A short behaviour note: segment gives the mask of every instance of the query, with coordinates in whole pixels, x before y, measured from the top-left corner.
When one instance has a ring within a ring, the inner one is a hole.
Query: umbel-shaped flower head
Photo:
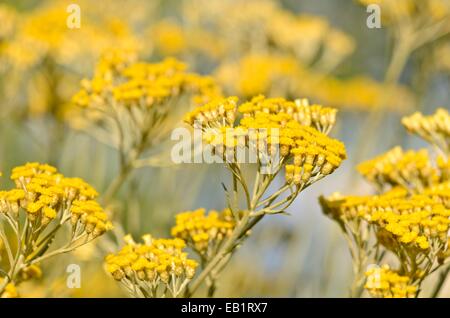
[[[277,162],[271,162],[275,166],[284,165],[286,169],[286,182],[300,187],[306,186],[331,173],[337,168],[346,157],[345,147],[342,143],[327,136],[336,121],[336,110],[318,105],[309,105],[307,100],[288,101],[282,98],[266,98],[262,96],[258,96],[238,106],[236,97],[220,98],[195,109],[186,115],[185,120],[188,124],[204,132],[204,141],[214,147],[215,152],[223,156],[232,161],[237,160],[236,155],[240,147],[255,152],[259,161],[266,161],[279,150],[279,157]]]
[[[95,200],[98,195],[94,188],[81,179],[64,177],[53,167],[46,164],[34,163],[28,163],[13,169],[11,177],[15,185],[14,189],[0,191],[0,244],[7,252],[9,263],[9,268],[0,268],[0,273],[10,273],[5,277],[0,279],[0,296],[11,297],[15,295],[15,286],[26,280],[41,276],[42,274],[38,264],[48,258],[72,251],[86,244],[112,228],[107,214]],[[64,244],[60,248],[53,247],[60,242],[65,231],[66,237]],[[9,225],[13,234],[7,237],[3,229]],[[14,259],[12,255],[18,255]]]
[[[182,239],[187,242],[188,246],[195,250],[201,256],[207,258],[211,251],[216,249],[226,238],[230,236],[235,225],[235,222],[231,212],[229,209],[225,209],[221,212],[213,210],[206,214],[205,209],[201,208],[193,211],[188,211],[182,212],[176,215],[176,223],[171,232],[172,236]]]
[[[112,226],[102,208],[95,200],[98,195],[94,188],[80,178],[66,178],[53,167],[45,164],[33,163],[28,163],[13,169],[11,177],[17,188],[0,192],[0,213],[8,214],[17,219],[20,211],[24,213],[28,219],[32,228],[43,230],[55,219],[62,224],[69,220],[74,233],[79,235],[83,233],[95,237],[102,234]]]
[[[412,287],[392,287],[387,283],[385,289],[366,287],[372,295],[386,297],[408,297],[416,294],[420,287],[426,276],[440,269],[450,257],[450,238],[449,234],[450,216],[450,201],[449,180],[450,174],[448,129],[450,124],[448,112],[443,109],[438,109],[435,114],[428,116],[419,113],[403,118],[402,122],[409,131],[423,138],[435,147],[439,153],[434,157],[425,149],[417,151],[404,151],[401,147],[396,147],[383,154],[359,164],[357,170],[370,182],[376,186],[377,195],[357,196],[346,196],[334,195],[328,198],[321,197],[320,200],[324,213],[338,223],[348,239],[355,268],[374,263],[380,263],[387,252],[394,254],[398,259],[399,270],[391,273],[384,270],[385,274],[396,281],[400,279]],[[366,259],[365,265],[357,262],[362,259]]]
[[[415,151],[411,150],[405,151],[400,147],[395,147],[389,151],[372,159],[366,161],[358,165],[357,169],[359,173],[376,186],[380,190],[388,186],[393,187],[400,186],[414,193],[419,192],[428,187],[443,181],[444,177],[439,166],[434,165],[428,152],[426,149]]]
[[[191,105],[198,105],[209,101],[213,98],[221,95],[220,89],[211,77],[188,72],[185,64],[173,58],[167,58],[159,62],[153,63],[137,61],[135,52],[120,50],[112,50],[105,53],[97,64],[92,78],[82,80],[80,91],[72,97],[72,113],[67,117],[71,125],[77,129],[83,130],[97,139],[110,145],[118,150],[123,165],[128,169],[149,150],[167,137],[184,112],[188,110]]]
[[[402,123],[408,131],[419,136],[431,144],[437,146],[446,157],[450,156],[450,115],[446,109],[440,108],[432,115],[426,116],[418,112],[402,119]]]
[[[144,235],[143,238],[144,243],[137,243],[129,236],[125,237],[126,244],[120,251],[115,254],[111,254],[106,257],[106,269],[115,279],[119,281],[134,295],[138,297],[157,297],[160,295],[165,295],[166,290],[170,290],[172,296],[176,297],[186,284],[194,276],[198,263],[194,260],[187,258],[187,253],[182,252],[186,245],[184,241],[178,238],[172,239],[156,239],[148,235]]]

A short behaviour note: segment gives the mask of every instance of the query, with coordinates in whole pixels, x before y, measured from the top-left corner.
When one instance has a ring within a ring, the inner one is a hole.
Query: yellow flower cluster
[[[128,66],[136,61],[136,57],[135,52],[122,50],[109,50],[103,54],[96,65],[93,78],[91,80],[83,79],[81,83],[82,88],[73,98],[73,102],[80,107],[93,107],[97,104],[102,104],[106,102],[105,98],[107,93],[111,94],[114,87],[114,83],[118,81],[122,73]]]
[[[0,213],[10,213],[16,218],[21,208],[26,212],[27,217],[31,223],[32,227],[37,230],[41,230],[49,224],[52,220],[57,219],[62,223],[71,218],[74,231],[81,232],[85,232],[95,237],[99,236],[112,227],[105,212],[94,199],[98,196],[98,193],[88,184],[81,179],[75,178],[67,178],[57,172],[56,168],[45,164],[33,163],[28,163],[24,165],[14,168],[11,175],[11,179],[15,182],[16,188],[8,191],[0,191]]]
[[[82,80],[81,89],[72,99],[73,111],[67,119],[73,128],[85,131],[100,141],[108,144],[117,149],[124,160],[122,164],[129,169],[139,160],[146,161],[142,158],[150,148],[168,137],[174,124],[185,110],[194,105],[204,104],[214,98],[221,96],[221,90],[211,77],[187,72],[185,64],[173,58],[168,58],[156,63],[136,62],[133,52],[122,51],[114,52],[114,50],[104,55],[97,64],[96,71],[92,80]]]
[[[127,107],[148,107],[166,104],[170,98],[175,98],[186,91],[193,94],[198,100],[210,96],[220,95],[220,91],[211,78],[185,72],[187,66],[176,59],[168,58],[158,63],[133,62],[133,56],[126,52],[112,52],[107,53],[101,58],[96,68],[93,80],[82,80],[82,89],[72,98],[75,104],[82,107],[104,107],[110,103],[120,103]]]
[[[223,240],[231,234],[235,224],[230,210],[226,209],[220,212],[212,210],[205,214],[205,209],[201,208],[196,210],[183,212],[176,215],[176,224],[171,230],[171,236],[182,239],[192,248],[202,256],[207,257],[210,250],[214,250],[221,244]]]
[[[344,144],[329,137],[313,127],[329,132],[335,120],[335,110],[316,105],[310,107],[306,101],[289,102],[281,98],[265,99],[262,95],[253,98],[250,102],[244,103],[238,107],[238,115],[234,114],[236,98],[217,100],[205,106],[208,112],[204,113],[204,108],[197,109],[186,116],[186,121],[191,125],[197,118],[203,127],[221,127],[212,138],[206,140],[214,145],[219,153],[224,151],[219,148],[225,145],[227,149],[243,145],[251,148],[256,146],[261,153],[261,142],[268,147],[270,153],[274,147],[279,147],[281,156],[286,157],[286,161],[291,160],[292,164],[286,165],[286,182],[298,185],[306,185],[310,180],[314,182],[320,178],[333,172],[346,157]],[[233,118],[242,115],[238,126],[227,125],[223,118]],[[206,117],[210,120],[207,123],[202,119]],[[218,124],[211,126],[211,121]],[[227,108],[230,114],[225,113]]]
[[[135,243],[131,237],[127,236],[125,240],[127,244],[117,254],[111,254],[106,257],[106,269],[115,279],[122,282],[132,288],[137,288],[142,292],[141,296],[155,297],[159,288],[163,285],[170,289],[173,296],[176,296],[177,291],[184,281],[192,279],[195,273],[198,263],[194,260],[187,258],[187,253],[183,252],[186,244],[183,240],[177,238],[173,239],[157,239],[153,238],[149,235],[144,235],[143,238],[144,243]]]
[[[388,265],[384,265],[381,267],[373,267],[366,272],[367,280],[365,286],[364,286],[373,297],[384,298],[412,298],[416,296],[418,290],[417,286],[413,285],[411,278],[407,276],[403,276],[396,272],[390,269]]]
[[[220,98],[214,99],[208,103],[201,106],[197,107],[192,111],[185,115],[185,122],[192,126],[196,128],[207,127],[229,127],[233,126],[236,118],[237,105],[238,99],[237,97],[229,97],[225,98]]]
[[[364,177],[378,187],[379,195],[357,196],[346,196],[334,195],[328,198],[321,197],[320,201],[324,213],[338,223],[347,237],[355,268],[355,275],[359,275],[363,267],[371,263],[380,263],[388,250],[396,256],[406,280],[411,279],[416,285],[417,292],[424,278],[440,268],[450,256],[450,238],[449,234],[450,216],[450,166],[445,148],[448,143],[445,136],[450,124],[447,111],[441,109],[431,116],[424,116],[418,112],[402,120],[408,130],[441,147],[443,153],[434,160],[427,150],[411,151],[403,151],[400,147],[396,147],[384,154],[360,164],[357,168]],[[387,297],[408,295],[404,290],[398,290],[393,293],[369,287],[373,295]],[[364,259],[365,264],[357,263]]]
[[[336,109],[319,105],[309,105],[309,101],[306,99],[298,99],[293,102],[282,98],[265,98],[262,94],[251,99],[251,101],[242,104],[239,108],[239,112],[242,113],[244,118],[253,117],[257,116],[259,113],[278,114],[280,113],[287,114],[285,121],[290,117],[304,126],[310,126],[315,128],[321,132],[327,134],[335,124],[337,111]]]
[[[428,196],[432,198],[437,202],[441,203],[442,204],[448,209],[450,209],[450,183],[449,181],[441,183],[426,189],[423,193]]]
[[[289,152],[289,156],[293,158],[292,164],[286,166],[286,180],[289,184],[292,182],[297,185],[315,181],[324,176],[332,173],[335,169],[339,167],[341,163],[346,158],[345,145],[339,141],[332,139],[312,128],[303,126],[296,122],[290,127],[288,126],[287,130],[283,130],[280,136],[281,154],[283,154],[283,147],[290,146]],[[288,132],[291,127],[293,133]],[[292,144],[290,141],[292,138]]]
[[[126,82],[121,83],[114,87],[112,91],[114,98],[117,102],[122,102],[128,106],[135,106],[139,104],[140,100],[145,99],[145,105],[151,106],[160,103],[170,96],[178,96],[183,79],[182,73],[185,69],[185,65],[178,61],[171,59],[167,59],[159,63],[152,64],[148,63],[136,63],[124,69],[122,75],[126,78]]]
[[[370,216],[369,222],[375,222],[380,226],[397,237],[399,241],[404,244],[414,244],[422,250],[426,250],[431,247],[437,241],[436,248],[445,248],[448,238],[448,231],[450,220],[450,210],[446,209],[443,205],[435,202],[427,196],[421,195],[417,195],[407,199],[377,200],[378,202],[368,203],[368,207]]]
[[[395,187],[379,196],[343,196],[338,193],[335,193],[331,196],[326,198],[322,196],[319,199],[324,213],[339,223],[345,223],[356,222],[361,219],[369,220],[370,216],[366,209],[367,202],[372,200],[374,201],[381,197],[384,199],[393,199],[406,198],[408,191],[400,187]]]
[[[379,156],[358,165],[356,170],[369,181],[379,186],[380,188],[384,185],[401,186],[414,192],[421,191],[425,188],[437,183],[440,181],[440,170],[432,165],[428,151],[424,149],[416,152],[411,150],[404,152],[401,147],[396,147]]]
[[[450,153],[450,114],[446,109],[440,108],[432,115],[426,116],[418,112],[402,119],[402,123],[408,131],[419,136],[425,140],[438,147],[442,150],[444,154],[449,155]]]
[[[357,197],[351,196],[340,198],[331,198],[324,203],[334,218],[339,217],[343,220],[364,219],[370,223],[375,225],[380,234],[387,234],[378,236],[378,240],[389,249],[395,249],[397,244],[403,244],[405,248],[413,247],[418,248],[426,253],[431,248],[439,252],[447,250],[448,231],[450,222],[450,209],[443,205],[437,189],[434,193],[435,198],[432,198],[428,195],[414,195],[407,198],[405,191],[401,189],[396,189],[385,194],[378,196],[367,196]],[[391,238],[395,238],[394,242]]]
[[[244,146],[251,150],[256,147],[259,155],[275,152],[277,146],[280,150],[280,155],[293,164],[286,165],[286,182],[298,185],[305,185],[333,172],[346,157],[345,145],[318,130],[322,130],[328,133],[335,121],[336,110],[316,105],[309,106],[307,100],[299,100],[295,102],[289,102],[282,98],[273,98],[267,99],[262,96],[256,96],[251,101],[242,104],[236,109],[236,97],[216,100],[187,114],[185,119],[188,124],[193,125],[197,122],[206,133],[205,141],[213,145],[218,153],[227,154],[235,148]],[[240,118],[239,123],[235,125],[231,124],[235,118]]]

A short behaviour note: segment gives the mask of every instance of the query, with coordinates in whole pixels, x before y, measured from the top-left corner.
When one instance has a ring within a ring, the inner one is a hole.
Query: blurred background
[[[323,1],[311,0],[185,0],[29,1],[21,0],[1,1],[0,6],[0,168],[2,189],[8,185],[8,173],[12,167],[31,161],[47,162],[56,166],[67,176],[82,177],[102,192],[117,173],[118,163],[116,152],[86,133],[71,128],[69,112],[71,96],[78,91],[80,79],[92,76],[95,63],[104,50],[111,48],[134,49],[144,61],[158,61],[170,55],[187,63],[191,71],[214,76],[227,95],[236,95],[244,99],[260,93],[293,99],[307,97],[313,102],[339,108],[337,125],[331,134],[346,144],[349,159],[334,173],[303,192],[289,209],[290,215],[267,217],[254,231],[250,239],[239,250],[220,279],[217,296],[236,297],[347,297],[352,277],[350,256],[339,228],[322,214],[317,198],[335,192],[361,194],[372,190],[356,173],[354,165],[396,145],[411,148],[426,147],[419,139],[407,135],[400,123],[400,118],[415,111],[430,113],[439,107],[450,109],[450,3],[446,0]],[[118,218],[126,232],[138,237],[145,233],[163,237],[169,236],[175,213],[195,208],[222,209],[226,204],[221,182],[230,182],[223,166],[194,164],[172,165],[165,163],[170,147],[155,150],[153,165],[138,170],[121,190],[114,203]],[[100,242],[87,246],[73,254],[43,264],[44,277],[40,280],[22,285],[19,292],[26,297],[116,297],[125,295],[103,269],[103,254],[96,248]],[[69,290],[65,283],[65,268],[74,262],[82,267],[82,289]],[[368,28],[366,6],[371,3],[381,3],[381,28]],[[77,3],[81,9],[81,28],[69,29],[66,25],[67,5]],[[450,296],[450,285],[442,295]]]

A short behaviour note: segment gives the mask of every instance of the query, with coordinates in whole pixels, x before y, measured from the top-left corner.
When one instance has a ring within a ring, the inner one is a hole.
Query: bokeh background
[[[339,108],[338,123],[332,134],[346,143],[349,158],[336,172],[303,192],[289,209],[290,215],[267,217],[254,231],[251,238],[241,247],[220,279],[217,296],[324,297],[347,297],[352,277],[350,256],[339,228],[322,214],[317,197],[334,193],[370,193],[370,188],[355,172],[355,164],[398,145],[413,149],[426,146],[418,139],[407,135],[400,123],[400,118],[415,111],[430,113],[439,107],[450,109],[450,43],[447,31],[422,43],[417,39],[400,62],[392,62],[408,24],[428,16],[427,24],[442,20],[450,25],[450,5],[444,0],[442,8],[432,3],[441,1],[419,1],[430,6],[422,12],[403,12],[402,6],[382,9],[383,28],[367,28],[366,1],[338,0],[279,0],[163,0],[49,1],[1,0],[0,5],[0,169],[4,174],[0,184],[8,184],[8,170],[29,161],[48,162],[58,167],[65,175],[83,177],[102,192],[117,173],[118,165],[115,151],[87,133],[72,129],[66,111],[81,79],[92,75],[94,65],[100,54],[109,48],[137,49],[141,59],[153,62],[171,55],[189,64],[190,70],[214,76],[227,93],[245,98],[259,93],[290,98],[306,97],[312,101]],[[121,190],[115,201],[115,210],[125,232],[137,237],[147,232],[157,236],[168,236],[175,213],[197,208],[223,209],[226,205],[221,182],[228,182],[227,174],[220,165],[169,164],[170,146],[164,145],[152,152],[153,164],[139,169]],[[109,297],[126,296],[103,270],[102,240],[74,253],[44,264],[44,278],[20,287],[22,296],[81,297]],[[69,290],[65,283],[65,269],[71,262],[82,266],[82,289]],[[79,4],[81,9],[81,29],[68,29],[65,22],[68,15],[66,9],[69,3]],[[443,295],[450,296],[449,285]]]

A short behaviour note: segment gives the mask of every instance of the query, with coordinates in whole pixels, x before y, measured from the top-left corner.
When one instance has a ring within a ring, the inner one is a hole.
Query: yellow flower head
[[[366,273],[367,280],[365,286],[364,286],[371,296],[381,298],[414,298],[418,290],[417,286],[414,285],[411,278],[407,276],[403,276],[390,269],[388,265],[384,265],[381,267],[376,267],[369,269]]]
[[[186,92],[191,94],[197,99],[205,98],[205,96],[212,95],[220,96],[220,91],[211,78],[186,72],[187,65],[173,58],[167,58],[160,62],[154,63],[136,62],[133,54],[121,51],[113,51],[105,53],[96,66],[94,76],[91,80],[85,79],[81,82],[82,89],[72,98],[74,104],[83,108],[102,109],[108,110],[110,106],[110,100],[125,107],[154,107],[166,104],[170,98],[175,98]]]
[[[433,192],[429,190],[424,194],[409,196],[405,190],[397,188],[380,196],[362,196],[334,197],[321,200],[324,212],[340,222],[360,219],[365,220],[374,226],[378,234],[378,241],[389,249],[396,250],[398,244],[415,253],[435,254],[442,250],[447,250],[448,231],[450,222],[450,210],[441,203],[444,196],[439,196],[439,188],[435,188]],[[428,194],[434,192],[433,197]]]
[[[286,165],[286,181],[300,187],[307,185],[333,172],[347,156],[344,144],[327,136],[336,121],[336,110],[318,105],[310,105],[306,99],[299,99],[294,102],[279,98],[267,98],[260,95],[238,106],[236,97],[220,98],[195,109],[186,115],[185,119],[186,123],[202,130],[205,134],[203,140],[214,147],[216,153],[222,155],[229,160],[228,156],[243,148],[256,153],[261,161],[275,153],[278,149]]]
[[[230,209],[226,209],[220,212],[213,210],[206,214],[204,209],[196,209],[198,210],[182,212],[176,215],[176,223],[171,232],[172,236],[182,239],[197,252],[202,255],[206,255],[209,249],[213,248],[221,244],[222,241],[232,233],[235,223],[232,217]]]
[[[387,185],[394,186],[401,186],[408,190],[415,192],[420,191],[427,187],[438,183],[441,179],[439,169],[433,166],[427,150],[411,151],[404,152],[400,147],[395,147],[384,154],[362,163],[357,166],[358,171],[369,181],[377,185],[381,188]]]
[[[419,136],[428,142],[438,147],[447,157],[450,153],[450,115],[446,109],[440,108],[433,115],[425,116],[418,112],[402,119],[403,124],[409,132]]]
[[[84,232],[94,237],[98,236],[111,229],[112,225],[102,207],[94,200],[98,195],[95,189],[83,180],[79,178],[67,178],[58,173],[57,169],[49,165],[37,163],[28,163],[22,166],[15,167],[12,172],[11,179],[15,182],[16,188],[8,191],[0,191],[0,213],[12,213],[16,215],[22,207],[33,227],[37,228],[46,226],[57,218],[59,223],[63,218],[64,222],[70,219],[74,230]]]
[[[185,278],[190,279],[195,275],[195,270],[198,265],[195,261],[187,258],[187,254],[183,252],[185,246],[185,242],[179,238],[169,239],[155,239],[149,235],[144,235],[143,238],[144,243],[136,243],[128,236],[127,243],[118,253],[108,255],[105,260],[106,270],[117,280],[123,280],[138,284],[137,280],[144,281],[154,284],[166,284],[170,286],[174,279]]]

